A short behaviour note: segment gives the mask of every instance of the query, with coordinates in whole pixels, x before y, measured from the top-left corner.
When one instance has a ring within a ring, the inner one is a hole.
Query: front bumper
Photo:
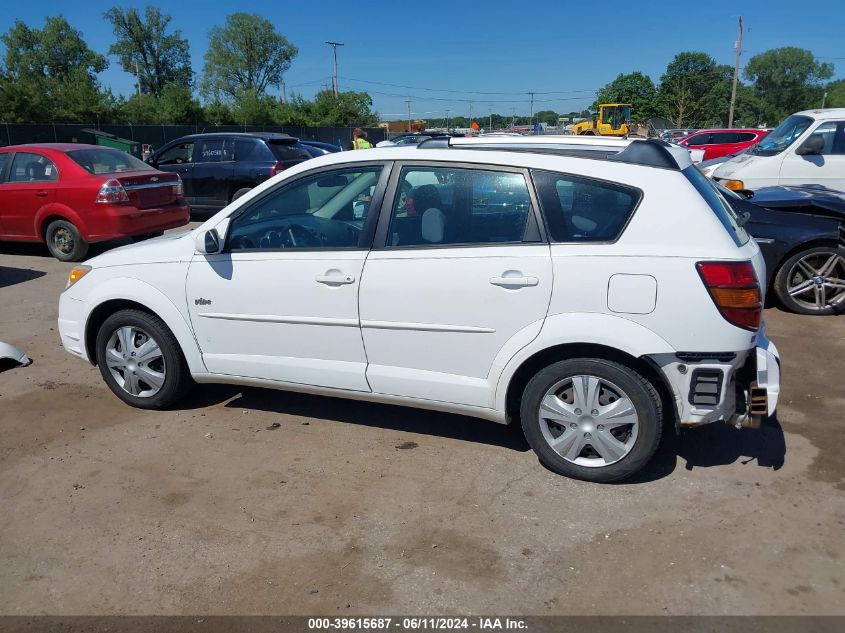
[[[82,301],[71,298],[66,292],[60,295],[59,304],[58,327],[61,342],[65,349],[70,353],[85,360],[89,360],[87,354],[84,339],[84,324],[83,319],[84,305]]]
[[[755,347],[737,352],[683,352],[655,355],[649,357],[660,369],[673,393],[676,407],[677,421],[680,426],[696,426],[722,420],[753,427],[765,415],[772,416],[776,410],[780,389],[780,362],[777,348],[766,336],[764,323],[754,339]]]

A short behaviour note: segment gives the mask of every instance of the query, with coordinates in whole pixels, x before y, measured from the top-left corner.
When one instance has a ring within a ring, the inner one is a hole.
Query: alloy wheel
[[[831,306],[839,306],[845,299],[845,259],[841,254],[825,252],[809,254],[797,260],[790,270],[787,280],[787,291],[795,302],[808,309],[821,311]]]

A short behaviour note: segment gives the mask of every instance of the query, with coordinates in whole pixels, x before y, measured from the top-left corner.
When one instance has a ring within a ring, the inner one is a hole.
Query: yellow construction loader
[[[582,121],[573,125],[571,134],[578,135],[589,135],[623,137],[630,133],[631,104],[599,104],[598,116],[593,116],[591,120]]]

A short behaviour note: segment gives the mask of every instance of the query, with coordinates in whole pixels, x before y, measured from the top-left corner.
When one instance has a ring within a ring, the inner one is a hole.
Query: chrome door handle
[[[490,279],[490,284],[498,286],[508,288],[529,287],[538,285],[539,281],[537,277],[527,276],[522,276],[520,277],[494,277]]]
[[[355,277],[350,275],[327,275],[319,275],[314,278],[317,282],[329,285],[340,285],[351,284],[355,282]]]

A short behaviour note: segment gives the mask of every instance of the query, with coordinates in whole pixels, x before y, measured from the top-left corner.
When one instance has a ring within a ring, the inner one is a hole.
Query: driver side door
[[[385,164],[366,163],[344,168],[333,167],[310,172],[283,183],[236,210],[229,224],[222,254],[196,255],[190,265],[186,284],[189,312],[206,367],[211,373],[357,391],[370,391],[366,378],[366,357],[363,346],[358,309],[358,290],[364,263],[370,248],[390,166]]]

